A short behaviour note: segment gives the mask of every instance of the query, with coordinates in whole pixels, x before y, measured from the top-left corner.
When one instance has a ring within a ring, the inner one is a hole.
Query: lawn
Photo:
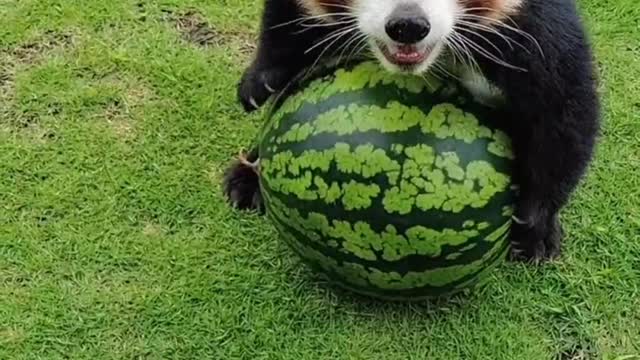
[[[590,174],[563,215],[568,238],[561,260],[541,267],[512,264],[501,266],[484,290],[448,301],[407,304],[382,304],[337,292],[313,277],[280,241],[264,218],[229,210],[220,195],[220,176],[229,158],[256,135],[260,115],[245,115],[235,100],[235,85],[253,50],[261,0],[0,0],[0,359],[613,359],[640,359],[640,6],[634,0],[582,0],[580,4],[595,44],[605,108],[602,141]]]

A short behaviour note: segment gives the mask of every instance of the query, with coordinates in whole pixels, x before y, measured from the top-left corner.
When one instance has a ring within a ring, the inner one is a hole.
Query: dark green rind
[[[467,288],[480,285],[484,275],[488,274],[505,259],[509,244],[506,240],[506,232],[499,241],[492,243],[493,247],[481,255],[483,255],[495,250],[495,255],[484,261],[484,265],[476,272],[463,277],[458,280],[439,287],[429,286],[407,289],[397,289],[389,290],[380,288],[370,284],[368,288],[344,281],[344,274],[337,273],[317,262],[306,257],[300,246],[310,247],[318,251],[307,243],[299,242],[300,237],[296,237],[296,241],[291,241],[285,238],[286,243],[313,268],[326,276],[332,282],[342,287],[360,294],[387,300],[417,300],[453,294]],[[364,265],[368,269],[376,269],[385,272],[389,272],[379,267],[380,263],[376,262],[369,264],[361,259],[355,257],[352,262],[350,258],[340,259],[328,254],[323,254],[343,265],[347,262]],[[275,225],[281,233],[299,235],[295,230],[289,231],[282,219],[274,218],[273,213],[269,213]],[[415,272],[422,272],[419,270],[411,270]],[[435,269],[447,268],[443,266]],[[432,269],[425,269],[424,272]],[[452,266],[457,264],[448,264]]]
[[[463,280],[453,287],[449,286],[443,287],[422,287],[410,290],[402,291],[395,290],[391,291],[379,290],[372,291],[371,288],[366,288],[350,285],[344,282],[338,274],[324,274],[324,269],[316,264],[309,264],[318,273],[322,274],[331,283],[351,292],[361,295],[387,301],[408,302],[406,301],[416,302],[441,297],[448,297],[469,289],[483,287],[489,280],[489,275],[500,265],[504,262],[510,248],[506,244],[496,258],[488,261],[486,266],[476,273],[469,275],[467,280]]]
[[[370,267],[375,267],[389,271],[395,271],[402,274],[412,271],[420,272],[455,265],[463,265],[478,260],[495,246],[496,242],[486,241],[486,237],[507,223],[511,222],[511,218],[505,218],[491,226],[477,236],[457,246],[443,245],[442,255],[435,257],[430,257],[422,255],[409,255],[395,261],[388,261],[383,259],[380,252],[375,252],[378,258],[372,261],[361,258],[354,254],[343,251],[341,246],[335,248],[328,245],[329,240],[337,241],[340,246],[343,240],[326,238],[327,245],[323,246],[309,239],[308,233],[303,233],[290,226],[291,219],[283,218],[278,210],[273,208],[272,203],[266,198],[267,208],[272,220],[278,223],[281,229],[295,235],[298,240],[306,246],[310,247],[328,257],[351,262],[365,264]],[[454,253],[462,254],[454,259],[447,259],[447,256]],[[470,244],[476,244],[473,248],[465,250]],[[398,234],[405,235],[404,231]]]

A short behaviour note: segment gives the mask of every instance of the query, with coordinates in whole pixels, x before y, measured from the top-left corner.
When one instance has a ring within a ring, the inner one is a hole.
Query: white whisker
[[[348,20],[340,21],[329,23],[325,23],[307,24],[301,23],[300,25],[307,28],[316,28],[331,27],[343,25],[352,25],[357,22],[357,19],[352,19]]]
[[[442,73],[446,76],[457,80],[460,81],[461,79],[457,76],[448,70],[446,69],[446,65],[441,64],[437,61],[432,65],[434,69]]]
[[[354,46],[352,51],[351,52],[347,57],[347,61],[351,60],[353,57],[361,54],[363,50],[367,49],[369,44],[368,41],[368,37],[365,35],[363,35],[360,41]]]
[[[342,49],[340,53],[338,58],[337,63],[340,63],[343,57],[346,50],[360,39],[365,38],[367,36],[361,33],[356,33],[347,41],[342,45],[336,51],[340,50],[340,48]]]
[[[490,26],[484,25],[482,24],[458,19],[457,23],[465,27],[473,29],[490,33],[495,35],[501,38],[509,47],[509,48],[513,50],[513,44],[517,45],[522,48],[526,51],[530,51],[528,49],[510,37],[501,33],[496,29]]]
[[[334,39],[339,39],[343,36],[353,31],[357,30],[357,26],[352,26],[354,27],[341,28],[334,31],[330,33],[321,40],[306,50],[305,49],[304,55],[309,53],[320,46]],[[335,41],[331,43],[332,45]]]
[[[472,40],[465,36],[460,33],[457,33],[458,39],[467,46],[475,51],[482,56],[495,63],[499,65],[516,70],[522,71],[526,71],[525,69],[518,67],[507,62],[499,58],[476,43]]]
[[[504,57],[504,53],[494,44],[486,37],[475,31],[461,27],[455,26],[454,27],[455,30],[462,31],[473,35],[476,36],[485,42],[498,52],[502,57]]]
[[[322,3],[322,2],[318,4],[320,5],[330,7],[335,7],[350,10],[356,10],[355,7],[347,6],[349,5],[339,4],[334,4]]]
[[[447,42],[450,44],[450,48],[454,50],[454,54],[457,53],[462,64],[467,66],[473,71],[480,72],[480,68],[471,51],[467,45],[463,42],[458,33],[454,32],[447,38]]]
[[[316,59],[307,72],[305,76],[312,72],[323,57],[328,49],[330,48],[338,41],[344,36],[358,29],[356,25],[355,27],[347,28],[341,31],[335,32],[329,35],[323,40],[313,46],[305,52],[305,54],[309,53],[312,49],[316,48],[320,45],[326,43],[330,41],[330,43],[324,47]]]
[[[464,14],[460,16],[460,19],[465,20],[467,19],[472,20],[488,21],[491,24],[513,32],[520,35],[525,38],[531,42],[536,46],[542,57],[545,57],[544,52],[540,44],[535,37],[525,31],[513,26],[506,24],[502,21],[495,19],[487,17],[474,14]]]
[[[420,74],[421,77],[426,83],[429,87],[429,88],[434,89],[436,88],[429,80],[427,75],[425,74]],[[432,75],[438,78],[435,74],[432,73]]]
[[[268,28],[270,29],[274,29],[290,25],[303,23],[309,21],[321,20],[328,17],[342,16],[345,17],[353,17],[353,14],[346,12],[342,13],[322,14],[306,16],[289,21],[275,25]]]
[[[486,7],[473,7],[462,10],[462,14],[466,16],[473,16],[477,17],[482,18],[491,22],[504,22],[499,18],[503,18],[510,21],[514,26],[518,26],[515,20],[507,14],[503,12],[498,12],[494,9]],[[485,11],[494,13],[498,15],[498,18],[492,18],[476,14],[470,14],[474,11]]]

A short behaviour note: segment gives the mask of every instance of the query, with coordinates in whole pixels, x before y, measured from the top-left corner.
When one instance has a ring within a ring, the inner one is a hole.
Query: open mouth
[[[407,45],[385,44],[378,41],[377,45],[387,60],[396,65],[403,67],[414,67],[424,62],[428,57],[432,49],[431,47],[420,45]]]

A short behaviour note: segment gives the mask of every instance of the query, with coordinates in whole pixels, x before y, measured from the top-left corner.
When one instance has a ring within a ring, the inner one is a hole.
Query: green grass
[[[470,296],[446,302],[405,305],[371,302],[334,291],[314,278],[278,239],[265,219],[229,210],[220,195],[220,175],[230,157],[253,138],[260,117],[245,115],[235,101],[235,84],[250,55],[260,9],[254,0],[25,0],[0,0],[0,359],[532,359],[640,359],[640,21],[640,6],[633,0],[584,0],[580,2],[597,50],[605,109],[602,141],[591,173],[563,215],[568,236],[562,260],[542,267],[508,264],[498,270],[487,288]],[[205,19],[213,30],[188,33]]]

